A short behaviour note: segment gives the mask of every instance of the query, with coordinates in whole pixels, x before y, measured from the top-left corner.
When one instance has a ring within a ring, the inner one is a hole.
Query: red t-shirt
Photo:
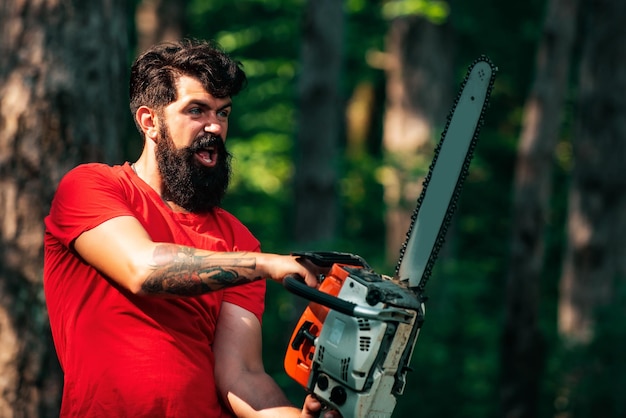
[[[60,183],[45,223],[44,289],[55,346],[64,374],[64,386],[61,417],[213,417],[230,416],[228,409],[221,404],[215,387],[212,345],[217,318],[223,301],[235,304],[252,312],[260,321],[264,307],[265,281],[259,281],[196,297],[166,299],[133,295],[88,265],[71,249],[73,241],[82,233],[114,217],[131,215],[137,218],[155,242],[170,242],[215,251],[259,251],[259,243],[245,226],[225,210],[217,209],[207,215],[173,213],[153,189],[138,177],[128,164],[109,167],[102,164],[84,164],[70,171]]]

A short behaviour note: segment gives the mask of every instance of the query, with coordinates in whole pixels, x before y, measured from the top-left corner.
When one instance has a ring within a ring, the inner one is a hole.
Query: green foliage
[[[421,15],[425,16],[435,23],[442,23],[446,21],[450,12],[450,7],[447,1],[425,0],[390,0],[392,1],[385,2],[382,7],[382,13],[385,18],[390,20],[398,17],[410,15]]]
[[[278,237],[285,237],[289,235],[289,223],[285,222],[284,215],[287,209],[289,198],[288,191],[285,186],[290,179],[293,169],[290,158],[291,146],[291,139],[285,134],[262,132],[245,141],[232,140],[229,147],[233,155],[233,180],[231,190],[237,191],[229,194],[225,202],[225,207],[234,211],[253,231],[263,244],[264,250],[269,251],[284,251],[284,246],[274,244]]]

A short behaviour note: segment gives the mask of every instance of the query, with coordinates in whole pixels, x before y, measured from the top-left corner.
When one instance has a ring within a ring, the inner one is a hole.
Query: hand
[[[320,274],[325,273],[327,269],[321,268],[307,260],[295,256],[277,255],[265,254],[269,257],[262,259],[265,265],[265,269],[268,273],[271,279],[280,282],[287,276],[300,276],[308,286],[316,288],[320,285],[318,278]]]
[[[332,410],[328,410],[322,411],[322,406],[321,402],[312,395],[309,394],[305,399],[304,404],[302,411],[301,418],[316,418],[322,416],[325,418],[342,418],[338,411]]]

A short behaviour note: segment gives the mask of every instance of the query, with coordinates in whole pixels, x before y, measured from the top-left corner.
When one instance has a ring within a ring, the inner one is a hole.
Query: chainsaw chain
[[[395,269],[395,276],[398,277],[400,266],[405,255],[406,249],[429,183],[438,157],[447,133],[452,117],[457,106],[472,69],[478,62],[485,62],[489,64],[492,70],[492,74],[488,88],[486,99],[483,105],[479,119],[462,166],[461,172],[458,179],[442,225],[437,236],[436,242],[424,270],[422,278],[419,285],[412,290],[418,295],[422,295],[426,284],[431,275],[434,264],[441,249],[445,241],[445,237],[455,212],[463,184],[469,172],[469,168],[480,130],[484,122],[484,117],[485,111],[488,106],[490,94],[495,80],[495,74],[497,69],[488,57],[482,55],[473,62],[469,67],[458,94],[448,115],[446,125],[441,135],[441,139],[434,151],[434,156],[431,162],[428,173],[423,182],[423,186],[414,211],[411,217],[411,223],[404,242],[400,250],[400,256]]]

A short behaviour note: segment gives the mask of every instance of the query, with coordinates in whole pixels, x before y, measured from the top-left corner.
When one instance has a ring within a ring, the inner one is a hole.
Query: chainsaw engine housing
[[[403,394],[408,366],[423,317],[423,305],[412,291],[374,272],[366,267],[334,264],[323,280],[319,290],[333,291],[337,298],[380,313],[380,320],[375,313],[369,317],[348,315],[312,302],[303,314],[295,331],[285,359],[285,366],[287,373],[320,399],[329,408],[338,410],[344,417],[389,417],[395,407],[397,395]],[[390,319],[384,314],[389,308],[405,310],[402,320]]]

